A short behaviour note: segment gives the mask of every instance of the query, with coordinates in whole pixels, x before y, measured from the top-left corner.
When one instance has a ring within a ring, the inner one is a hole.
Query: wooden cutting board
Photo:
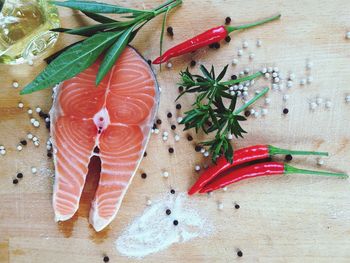
[[[190,106],[191,101],[189,97],[182,99],[182,111],[176,111],[174,101],[178,93],[176,83],[179,79],[178,72],[186,68],[192,59],[207,65],[214,64],[218,69],[231,62],[245,39],[249,45],[236,67],[229,66],[229,74],[237,73],[247,67],[255,71],[266,65],[278,66],[284,76],[293,71],[297,76],[293,89],[280,91],[270,91],[271,105],[267,107],[270,113],[265,117],[251,118],[243,126],[248,132],[244,139],[234,141],[235,147],[264,143],[287,148],[329,151],[332,155],[324,160],[323,167],[317,167],[315,157],[295,158],[292,163],[300,167],[350,172],[349,164],[350,148],[350,104],[345,104],[345,95],[350,93],[350,40],[345,40],[345,33],[350,30],[349,10],[350,2],[346,0],[271,1],[213,0],[185,0],[183,6],[169,16],[168,22],[174,29],[174,38],[165,37],[165,49],[208,28],[222,24],[226,16],[231,16],[234,24],[251,21],[281,12],[282,20],[261,27],[232,35],[233,41],[216,51],[207,49],[172,60],[173,67],[157,74],[162,89],[161,102],[158,116],[162,119],[161,132],[168,131],[171,135],[166,143],[162,142],[160,135],[153,135],[147,148],[147,153],[127,193],[117,218],[105,231],[96,234],[86,220],[93,191],[94,173],[90,173],[88,186],[83,195],[79,212],[71,221],[58,224],[54,222],[51,204],[53,162],[46,157],[46,142],[48,133],[43,124],[38,130],[30,124],[26,109],[39,106],[47,113],[51,103],[51,91],[47,90],[24,96],[18,95],[19,90],[11,87],[14,80],[18,81],[23,88],[44,66],[40,59],[36,60],[34,66],[0,66],[0,143],[7,147],[7,156],[0,156],[0,262],[102,262],[103,255],[107,254],[113,263],[134,261],[120,255],[114,247],[114,242],[128,224],[144,210],[148,197],[152,200],[174,188],[178,192],[184,192],[198,176],[194,171],[194,165],[209,161],[194,151],[194,142],[189,143],[179,127],[176,131],[182,138],[176,144],[169,124],[175,123],[175,118],[168,120],[165,114],[170,111],[177,117]],[[145,262],[350,262],[350,207],[349,180],[299,175],[291,175],[275,178],[263,178],[246,181],[230,187],[227,192],[217,192],[210,198],[203,196],[192,197],[201,203],[198,209],[204,212],[216,228],[211,236],[186,243],[176,244],[161,252],[144,258]],[[159,52],[159,40],[161,21],[159,16],[144,28],[132,44],[147,58],[155,58]],[[61,7],[60,12],[63,27],[72,27],[92,22],[77,13]],[[18,153],[15,146],[30,131],[39,137],[41,144],[37,149],[31,143]],[[152,8],[162,1],[136,1],[118,1],[122,5],[140,8]],[[332,107],[327,110],[323,104],[313,111],[309,111],[309,102],[318,97],[331,101]],[[52,52],[74,41],[74,37],[62,35]],[[311,85],[299,86],[299,80],[310,74],[314,80]],[[22,172],[24,176],[17,186],[11,183],[17,172]],[[306,59],[313,61],[313,68],[309,71],[305,70]],[[166,148],[171,145],[175,147],[175,153],[170,156]],[[169,171],[170,175],[168,179],[160,177],[163,170]],[[286,117],[281,114],[285,106],[291,111]],[[18,101],[24,102],[25,109],[17,109]],[[262,47],[255,47],[257,38],[262,39]],[[237,258],[237,248],[243,251],[243,258]],[[31,174],[31,167],[38,167],[37,175]],[[222,202],[225,208],[219,212],[217,202]],[[141,171],[149,175],[146,180],[140,178]],[[251,61],[247,58],[252,51],[256,57]],[[290,96],[286,103],[282,99],[284,93]],[[265,107],[261,100],[254,108]],[[256,88],[263,86],[265,81],[259,81]],[[234,203],[239,203],[240,209],[234,209]],[[192,133],[196,141],[200,140]]]

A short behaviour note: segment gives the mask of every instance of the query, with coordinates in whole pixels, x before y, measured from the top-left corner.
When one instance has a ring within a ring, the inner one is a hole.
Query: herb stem
[[[234,110],[234,114],[239,114],[247,108],[254,103],[263,96],[269,91],[269,88],[267,87],[263,89],[260,93],[243,105],[235,111]]]
[[[263,73],[259,71],[260,72],[257,72],[253,74],[252,75],[237,79],[233,80],[231,80],[219,83],[222,85],[232,85],[243,82],[252,80],[259,77],[263,75]]]

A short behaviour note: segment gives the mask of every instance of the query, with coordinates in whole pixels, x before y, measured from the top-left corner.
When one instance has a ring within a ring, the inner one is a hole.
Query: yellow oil
[[[49,30],[56,27],[59,27],[59,19],[57,9],[45,0],[0,0],[1,1],[5,1],[0,15],[0,63],[11,64],[17,64],[29,61],[55,43],[58,37],[58,33],[50,32]]]

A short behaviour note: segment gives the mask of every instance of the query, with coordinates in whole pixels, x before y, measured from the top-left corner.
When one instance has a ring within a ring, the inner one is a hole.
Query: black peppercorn
[[[171,118],[172,117],[172,113],[170,111],[167,115],[168,118]]]
[[[21,140],[20,142],[23,146],[27,145],[27,141],[25,140]]]
[[[182,105],[181,107],[181,104],[176,104],[176,109],[179,109],[177,110],[181,109]]]
[[[171,210],[169,209],[167,209],[166,212],[167,215],[170,215],[171,214]]]
[[[201,146],[197,145],[195,147],[195,151],[198,152],[200,152],[202,148]]]
[[[220,43],[217,42],[213,44],[213,46],[215,49],[219,49],[220,47]]]
[[[188,135],[187,138],[188,141],[192,141],[193,139],[194,138],[190,135]]]
[[[228,44],[231,40],[231,37],[230,36],[226,36],[225,39],[225,40]]]
[[[174,149],[171,147],[168,149],[169,153],[174,153]]]
[[[283,109],[283,114],[288,114],[289,112],[290,111],[286,108]]]
[[[243,255],[243,253],[240,249],[238,252],[237,250],[237,255],[238,257],[242,257]]]
[[[251,114],[252,113],[248,110],[247,109],[244,113],[245,117],[249,117]]]
[[[171,125],[171,129],[174,130],[176,129],[176,125]]]
[[[170,25],[168,28],[167,26],[167,32],[169,36],[173,36],[174,34],[173,29]]]
[[[141,176],[142,179],[146,179],[147,178],[147,174],[146,173],[142,173]]]
[[[231,18],[230,17],[226,17],[225,20],[225,24],[227,25],[231,23]]]
[[[190,66],[193,67],[196,65],[196,61],[192,60],[190,63]]]
[[[289,162],[289,160],[290,162],[293,158],[291,154],[287,154],[285,157],[285,160]]]
[[[105,263],[109,262],[109,257],[107,256],[105,256],[104,255],[103,260]]]
[[[175,226],[178,225],[178,220],[174,220],[173,223]]]
[[[231,75],[231,79],[234,80],[238,79],[237,78],[237,75]]]
[[[157,119],[156,123],[159,125],[163,122],[159,119]]]
[[[22,177],[23,179],[23,173],[18,173],[17,176],[17,178],[21,179]]]
[[[18,179],[13,179],[13,184],[17,184],[19,182]]]

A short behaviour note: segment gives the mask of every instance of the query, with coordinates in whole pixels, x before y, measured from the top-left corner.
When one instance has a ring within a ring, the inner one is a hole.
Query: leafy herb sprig
[[[81,11],[88,17],[99,23],[98,24],[71,29],[67,28],[58,28],[51,30],[55,32],[62,32],[70,34],[83,36],[87,38],[77,42],[65,48],[61,51],[47,59],[50,63],[38,76],[21,91],[21,94],[27,94],[50,87],[60,82],[73,77],[93,64],[100,55],[105,52],[104,58],[100,66],[96,79],[96,85],[99,85],[127,45],[132,41],[138,32],[144,25],[155,17],[163,13],[167,13],[172,9],[182,3],[182,0],[170,0],[154,9],[150,10],[140,10],[122,7],[121,6],[85,0],[68,0],[63,2],[53,1],[54,4],[65,7]],[[113,19],[100,14],[117,14],[121,15],[122,21]]]
[[[243,134],[247,132],[241,127],[240,122],[247,119],[243,116],[239,114],[268,92],[269,88],[264,88],[259,94],[236,110],[237,92],[233,93],[230,92],[230,86],[252,80],[264,75],[260,72],[236,80],[222,81],[227,71],[228,65],[224,68],[216,78],[214,67],[209,71],[201,64],[200,69],[202,75],[191,74],[187,68],[185,71],[180,72],[181,80],[179,84],[185,88],[183,92],[179,95],[178,99],[185,94],[190,93],[196,93],[196,98],[192,109],[186,112],[184,117],[181,123],[185,125],[184,130],[195,128],[196,133],[201,130],[208,134],[214,132],[216,133],[212,140],[201,142],[202,146],[209,146],[209,151],[212,155],[212,160],[214,163],[219,156],[224,155],[227,160],[232,162],[233,158],[233,148],[230,142],[232,136],[243,138]]]

